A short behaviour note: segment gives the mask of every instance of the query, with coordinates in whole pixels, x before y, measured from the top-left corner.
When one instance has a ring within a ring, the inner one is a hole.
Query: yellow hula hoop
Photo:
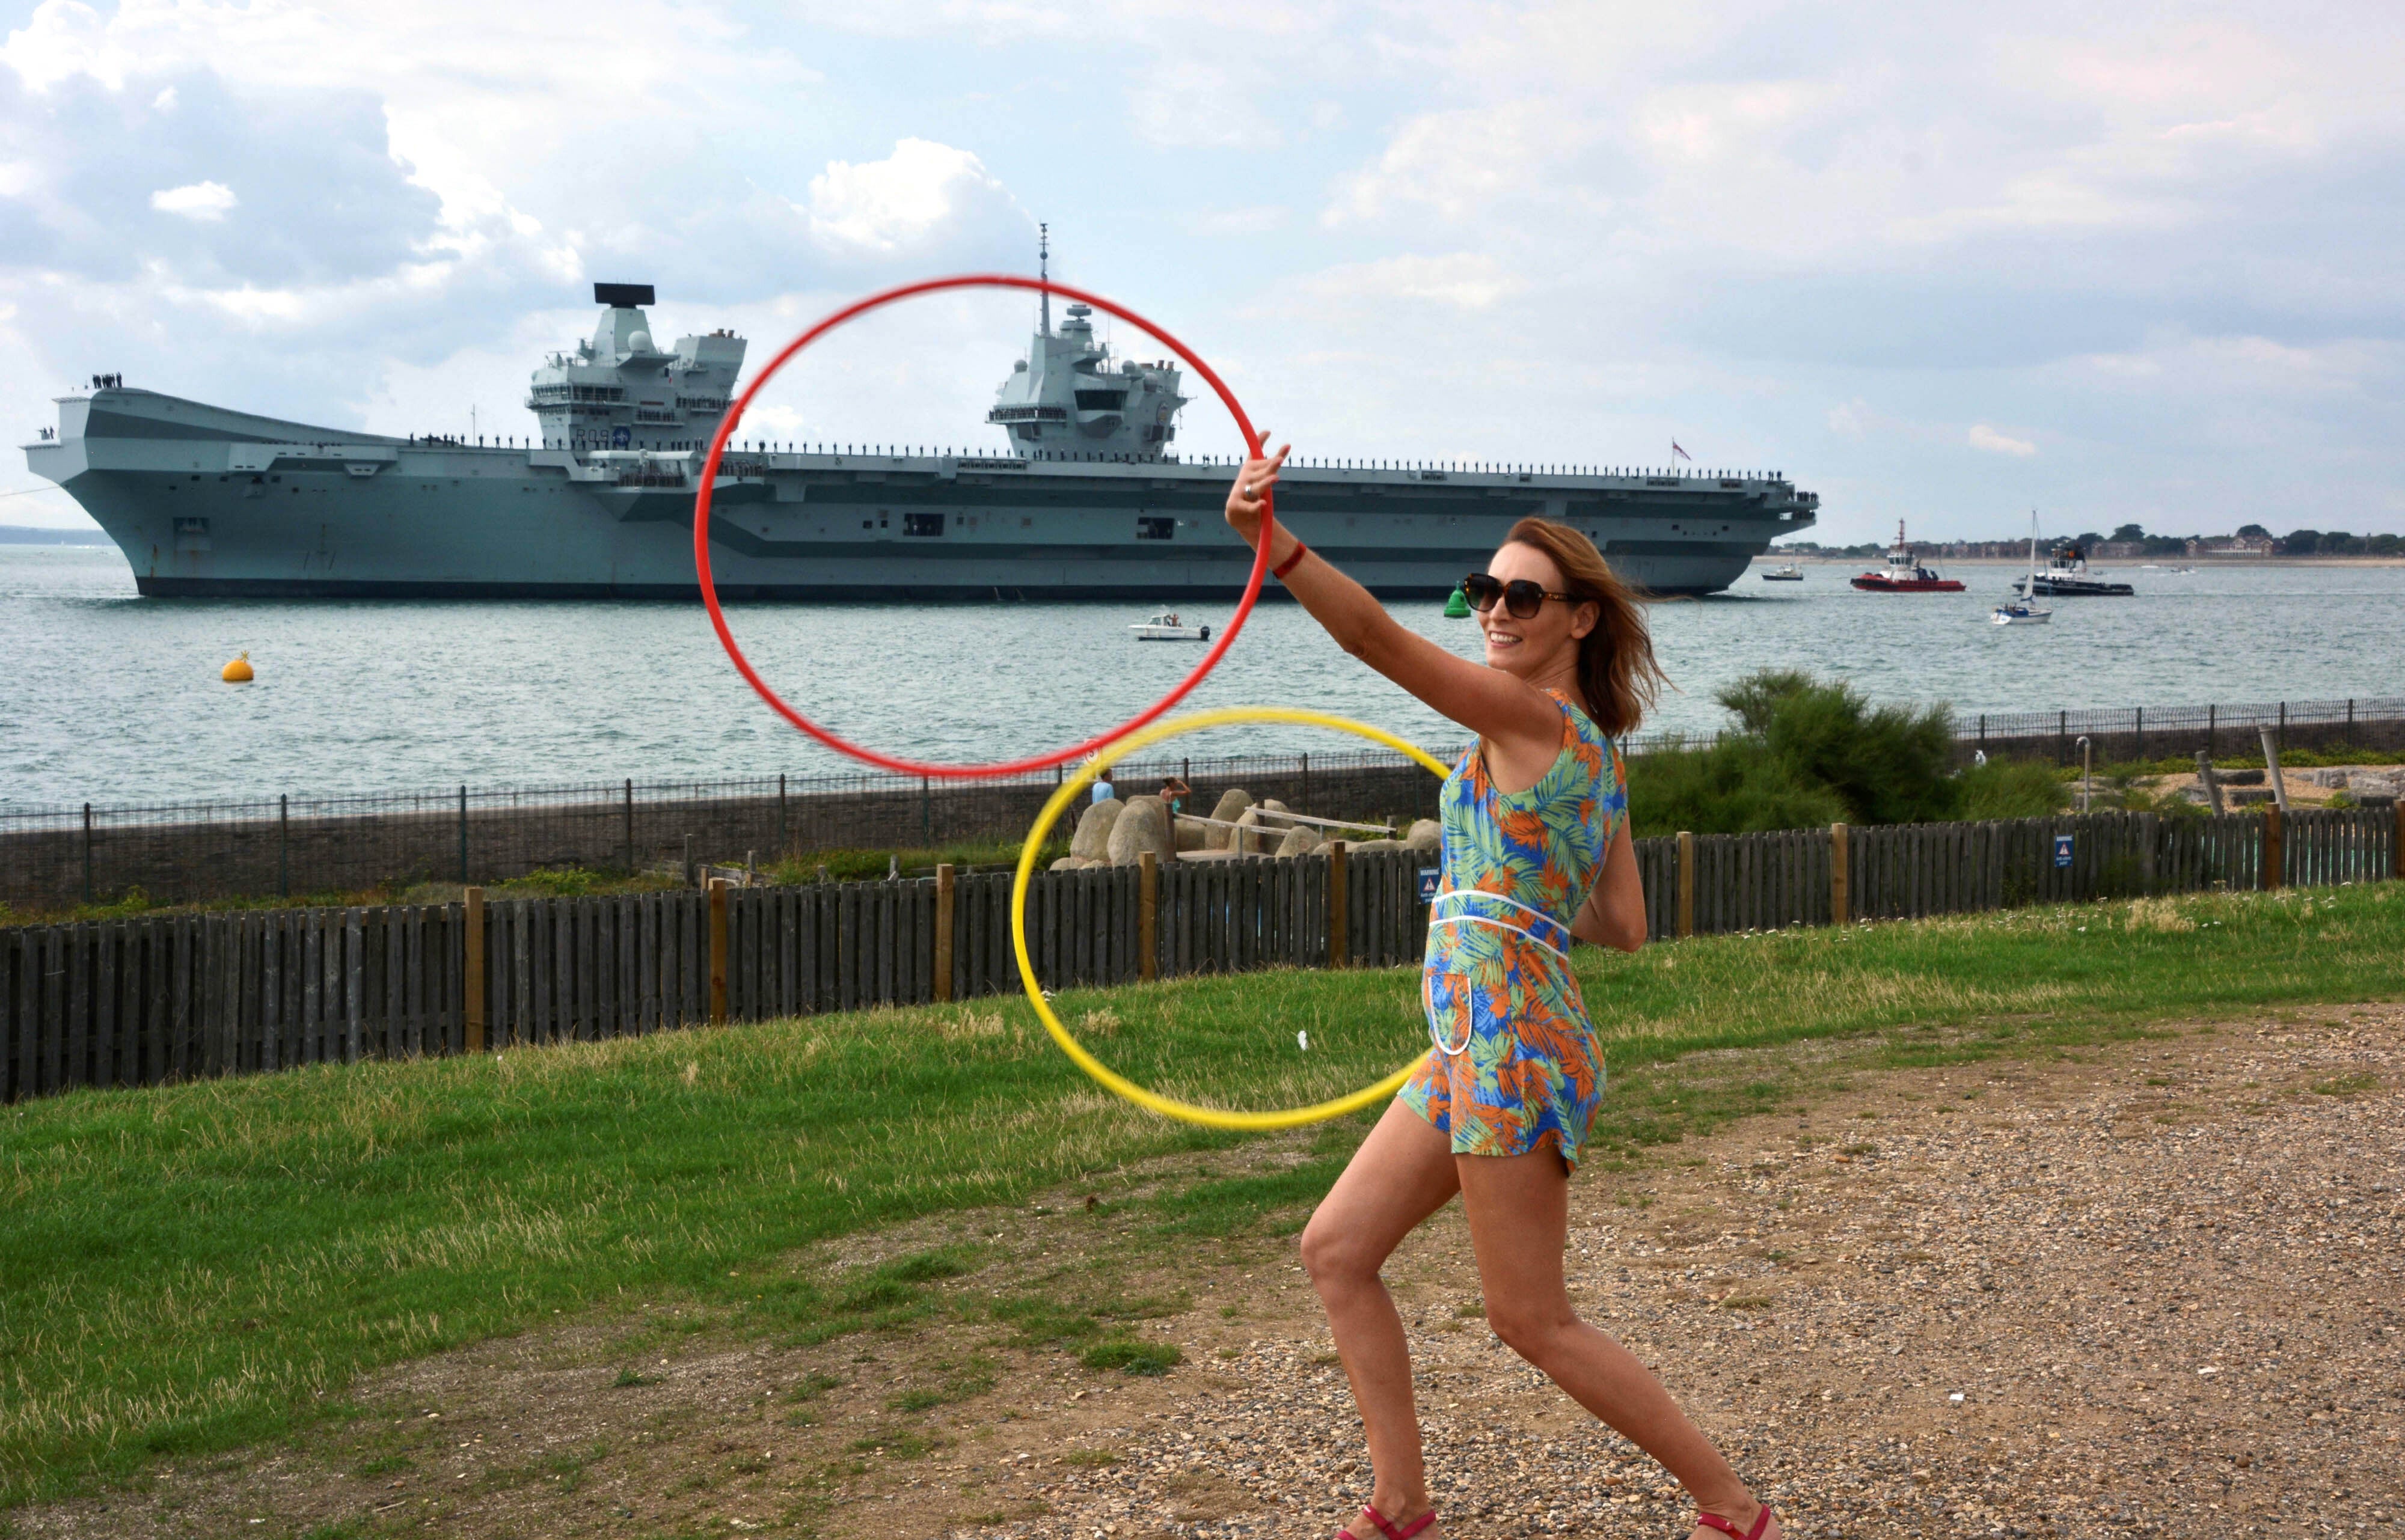
[[[1413,744],[1378,728],[1327,713],[1286,707],[1231,707],[1194,713],[1160,721],[1112,743],[1083,764],[1057,789],[1040,811],[1023,847],[1012,892],[1011,924],[1014,951],[1030,1002],[1050,1036],[1074,1063],[1103,1086],[1132,1102],[1160,1114],[1207,1127],[1245,1130],[1289,1128],[1342,1116],[1393,1095],[1408,1080],[1426,1054],[1367,1088],[1315,1105],[1269,1112],[1245,1112],[1205,1107],[1162,1096],[1120,1076],[1091,1055],[1065,1028],[1044,995],[1030,957],[1025,924],[1026,900],[1038,854],[1047,836],[1076,797],[1107,768],[1132,752],[1174,737],[1213,727],[1266,723],[1315,726],[1348,733],[1400,751],[1442,777],[1450,768]]]

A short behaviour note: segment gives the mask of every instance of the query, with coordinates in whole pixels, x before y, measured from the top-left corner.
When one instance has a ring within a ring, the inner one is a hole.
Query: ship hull
[[[111,389],[63,400],[60,438],[26,446],[31,469],[65,487],[120,546],[143,595],[164,598],[694,599],[693,486],[684,469],[551,450],[416,442],[265,419],[145,391]],[[735,601],[1228,600],[1243,593],[1252,558],[1219,516],[1231,468],[1173,462],[1017,462],[969,455],[748,453],[735,458],[714,490],[710,561],[721,596]],[[1659,594],[1705,594],[1724,590],[1774,539],[1811,526],[1813,500],[1779,479],[1610,476],[1289,467],[1281,481],[1277,512],[1311,544],[1383,597],[1442,597],[1484,563],[1516,519],[1537,513],[1586,529],[1626,579]]]

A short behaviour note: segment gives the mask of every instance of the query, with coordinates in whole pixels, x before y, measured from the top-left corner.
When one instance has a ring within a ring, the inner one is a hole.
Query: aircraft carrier
[[[396,438],[283,421],[126,385],[111,374],[60,399],[60,423],[25,446],[31,469],[65,488],[121,548],[146,596],[373,596],[688,599],[697,595],[690,542],[696,483],[707,447],[735,392],[746,342],[724,330],[656,346],[647,316],[650,285],[597,284],[594,335],[535,370],[527,399],[538,431],[525,438]],[[840,601],[1120,598],[1172,604],[1240,595],[1252,556],[1220,518],[1232,465],[1175,456],[1180,371],[1115,357],[1079,304],[1055,327],[1047,295],[1027,356],[1004,382],[986,421],[1002,441],[989,451],[741,440],[722,463],[711,520],[714,575],[725,598]],[[1485,561],[1515,519],[1537,513],[1586,529],[1624,576],[1660,595],[1701,595],[1726,588],[1774,539],[1812,526],[1819,499],[1779,474],[1310,458],[1288,463],[1276,511],[1308,543],[1385,597],[1441,597]]]

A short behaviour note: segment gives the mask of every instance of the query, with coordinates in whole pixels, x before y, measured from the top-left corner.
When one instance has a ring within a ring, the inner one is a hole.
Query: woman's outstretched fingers
[[[1227,521],[1249,540],[1257,535],[1266,498],[1290,452],[1290,445],[1281,446],[1273,455],[1246,459],[1232,487],[1226,507]]]

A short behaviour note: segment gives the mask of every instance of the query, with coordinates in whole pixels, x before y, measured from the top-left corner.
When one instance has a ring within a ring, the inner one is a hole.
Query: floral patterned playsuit
[[[1437,1049],[1404,1085],[1399,1099],[1449,1137],[1454,1154],[1516,1155],[1552,1142],[1567,1168],[1577,1165],[1604,1082],[1603,1056],[1569,964],[1570,925],[1588,894],[1628,807],[1622,764],[1598,727],[1567,697],[1554,692],[1564,721],[1558,757],[1534,787],[1509,794],[1495,788],[1480,749],[1474,745],[1449,775],[1442,789],[1442,876],[1433,909],[1422,979],[1425,1008]]]

